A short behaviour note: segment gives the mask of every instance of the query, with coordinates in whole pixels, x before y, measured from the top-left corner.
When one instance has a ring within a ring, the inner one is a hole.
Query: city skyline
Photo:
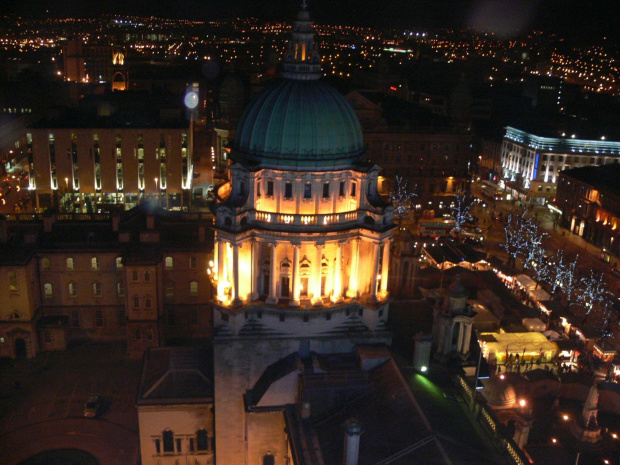
[[[444,0],[440,2],[425,0],[410,2],[403,0],[390,0],[381,3],[380,9],[373,0],[338,0],[334,3],[323,0],[313,0],[307,3],[316,24],[338,24],[386,27],[435,28],[464,27],[486,32],[492,32],[503,37],[514,37],[537,29],[556,33],[571,41],[596,40],[606,37],[611,40],[617,38],[614,19],[620,11],[618,4],[610,0],[598,0],[594,2],[571,0],[560,2],[549,0],[513,0],[498,2],[486,0]],[[31,17],[92,17],[102,14],[150,16],[196,20],[207,20],[238,17],[254,17],[265,20],[277,20],[292,16],[298,7],[298,1],[282,0],[267,3],[242,0],[232,3],[219,0],[200,3],[183,0],[179,1],[147,2],[143,0],[78,2],[69,4],[58,0],[31,0],[10,5],[4,12]]]

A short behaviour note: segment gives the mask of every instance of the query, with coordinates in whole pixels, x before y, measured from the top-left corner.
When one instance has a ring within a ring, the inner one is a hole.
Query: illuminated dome
[[[251,103],[242,116],[238,127],[231,157],[244,164],[257,165],[263,168],[277,168],[299,170],[334,169],[343,169],[351,166],[364,152],[363,140],[360,123],[352,108],[343,96],[331,86],[319,80],[285,79],[266,89]]]
[[[314,31],[304,2],[298,15],[283,63],[283,75],[285,79],[265,89],[249,106],[242,115],[231,152],[231,158],[251,168],[269,168],[302,171],[343,169],[350,168],[364,152],[362,133],[359,121],[352,107],[338,91],[320,80],[321,71],[319,50],[314,41]]]
[[[516,393],[512,385],[504,379],[496,376],[493,376],[488,379],[482,381],[484,386],[482,393],[491,408],[496,409],[513,408],[516,404]]]

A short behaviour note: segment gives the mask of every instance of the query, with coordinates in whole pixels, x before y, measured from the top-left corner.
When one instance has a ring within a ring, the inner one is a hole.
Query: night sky
[[[566,38],[597,38],[608,34],[615,39],[620,36],[614,23],[620,16],[620,1],[615,0],[349,0],[307,0],[314,19],[318,23],[430,28],[468,26],[484,30],[491,30],[511,37],[535,28],[555,32]],[[206,20],[228,17],[257,17],[261,19],[276,19],[290,22],[302,1],[297,0],[80,0],[73,2],[65,0],[21,0],[9,2],[7,10],[27,16],[78,17],[88,17],[104,13]]]

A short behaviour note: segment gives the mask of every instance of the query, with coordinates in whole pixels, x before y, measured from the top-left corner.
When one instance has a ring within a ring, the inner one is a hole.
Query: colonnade
[[[290,260],[289,253],[292,248],[292,277],[290,297],[287,296],[289,306],[300,306],[301,284],[300,262],[307,257],[314,261],[310,270],[311,284],[310,293],[312,305],[323,305],[324,290],[322,280],[324,273],[324,253],[326,246],[335,246],[335,253],[328,258],[328,263],[333,264],[330,299],[334,303],[344,302],[346,284],[346,297],[357,298],[366,289],[367,281],[360,283],[360,267],[365,258],[371,258],[370,268],[369,299],[376,302],[387,296],[390,250],[390,239],[372,240],[370,257],[360,256],[361,243],[369,240],[356,237],[332,242],[306,243],[306,253],[310,247],[314,249],[314,256],[310,257],[308,253],[301,257],[302,242],[280,242],[254,238],[244,240],[240,242],[229,242],[222,238],[217,238],[215,251],[217,300],[222,303],[230,303],[234,306],[242,305],[243,300],[255,300],[259,297],[258,287],[263,268],[260,258],[269,256],[269,273],[268,292],[266,303],[275,305],[282,296],[278,296],[277,286],[280,275],[279,266],[283,261]],[[344,282],[343,262],[347,251],[350,252],[348,264],[348,283]],[[250,252],[240,259],[240,248],[250,247]],[[281,246],[287,251],[286,256],[278,258],[278,250]],[[268,254],[263,253],[265,245],[269,249]],[[242,266],[245,272],[242,278],[240,271]]]

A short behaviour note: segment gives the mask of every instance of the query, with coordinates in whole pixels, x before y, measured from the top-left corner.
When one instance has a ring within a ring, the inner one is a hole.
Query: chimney
[[[362,433],[362,429],[360,423],[355,419],[352,418],[346,421],[346,426],[345,439],[344,452],[343,465],[358,465],[359,453],[360,437]]]

